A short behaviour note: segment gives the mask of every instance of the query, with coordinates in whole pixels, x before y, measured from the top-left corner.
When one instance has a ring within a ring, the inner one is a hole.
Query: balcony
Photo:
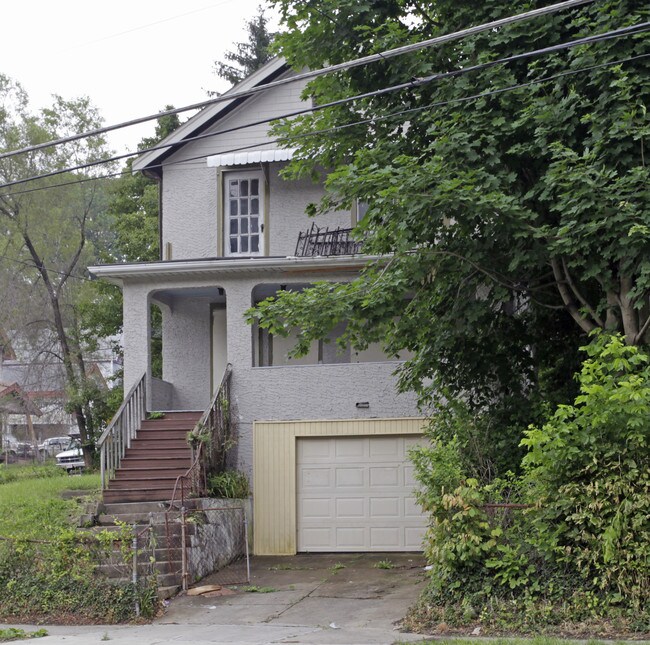
[[[329,256],[352,255],[361,253],[363,241],[355,239],[351,236],[352,228],[341,228],[329,229],[329,227],[320,228],[313,223],[311,227],[307,232],[300,232],[298,238],[295,254],[296,257]]]

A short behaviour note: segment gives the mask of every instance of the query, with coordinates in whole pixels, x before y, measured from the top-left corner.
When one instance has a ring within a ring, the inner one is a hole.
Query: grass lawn
[[[67,490],[84,490],[91,498],[99,496],[100,483],[98,474],[87,474],[76,476],[68,476],[55,466],[37,466],[1,465],[0,470],[0,537],[10,537],[40,539],[46,539],[51,536],[53,530],[75,525],[77,517],[81,512],[85,500],[80,496],[65,500],[60,493]]]

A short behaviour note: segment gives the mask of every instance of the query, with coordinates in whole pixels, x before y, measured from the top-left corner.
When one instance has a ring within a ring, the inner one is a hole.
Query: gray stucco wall
[[[216,167],[207,167],[206,157],[252,146],[256,149],[273,149],[278,146],[268,140],[268,123],[229,132],[217,133],[253,122],[277,117],[285,113],[307,107],[299,97],[305,83],[299,83],[276,88],[248,100],[229,115],[207,130],[205,134],[216,134],[186,144],[165,162],[162,190],[163,211],[163,250],[169,242],[172,248],[172,260],[215,257],[220,254],[222,232],[218,230],[218,188],[219,174]],[[308,179],[288,182],[280,178],[279,173],[286,163],[265,164],[268,178],[269,206],[266,225],[269,232],[269,244],[265,255],[278,256],[293,255],[299,231],[308,229],[313,221],[304,214],[307,203],[319,201],[323,194],[323,186]],[[335,226],[350,227],[352,219],[351,213],[347,211],[325,215],[315,221],[320,226]],[[252,166],[233,166],[230,171],[260,170],[260,164]]]
[[[251,304],[251,294],[255,286],[263,282],[304,283],[308,278],[304,275],[289,272],[270,277],[261,275],[240,277],[225,274],[217,279],[195,278],[178,279],[155,285],[156,289],[165,288],[167,293],[176,293],[171,306],[163,311],[164,378],[173,384],[175,408],[180,409],[204,409],[210,401],[210,316],[209,299],[183,297],[183,290],[220,286],[226,291],[228,359],[233,365],[232,402],[240,437],[238,448],[238,464],[250,474],[252,470],[252,427],[255,420],[328,419],[379,418],[413,416],[418,415],[415,398],[412,394],[396,395],[393,372],[399,364],[394,362],[266,367],[252,367],[252,328],[244,322],[244,314]],[[125,362],[126,388],[139,368],[147,364],[148,343],[142,335],[139,342],[131,339]],[[146,299],[146,289],[153,290],[152,285],[125,286],[130,302],[136,292]],[[343,280],[346,276],[325,273],[309,276],[309,280],[320,279]],[[369,407],[365,409],[356,407],[356,402],[369,402]],[[134,332],[141,334],[146,327],[137,327]],[[131,337],[131,329],[125,328],[126,336]]]
[[[166,169],[163,184],[163,247],[170,241],[172,248],[172,260],[217,257],[220,253],[222,233],[218,228],[217,169],[207,167],[205,163],[193,162],[191,166],[173,166]],[[313,222],[322,227],[350,227],[352,222],[351,211],[342,211],[325,214],[314,219],[307,216],[305,210],[308,204],[318,202],[324,194],[323,186],[308,179],[288,181],[279,176],[281,170],[287,163],[268,163],[269,195],[269,210],[266,224],[269,236],[269,245],[266,256],[290,256],[294,254],[299,231],[307,231]],[[240,167],[243,171],[251,167]]]
[[[205,408],[210,399],[210,301],[205,298],[180,298],[174,298],[172,307],[163,309],[163,380],[173,384],[173,408],[181,410],[196,410]]]

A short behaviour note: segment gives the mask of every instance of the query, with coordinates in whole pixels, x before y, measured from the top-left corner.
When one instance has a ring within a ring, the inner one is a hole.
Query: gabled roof
[[[14,414],[28,414],[38,416],[42,416],[42,411],[30,400],[29,395],[22,389],[18,383],[14,383],[10,385],[0,384],[0,411],[8,412]]]
[[[219,102],[202,109],[199,113],[184,123],[158,145],[170,144],[169,148],[148,152],[135,159],[132,167],[134,171],[145,171],[149,168],[152,172],[157,172],[156,166],[180,148],[188,138],[199,135],[248,99],[250,97],[241,97]],[[240,93],[258,86],[266,84],[274,80],[289,69],[285,59],[277,57],[273,59],[241,82],[223,94],[224,98],[231,94]]]

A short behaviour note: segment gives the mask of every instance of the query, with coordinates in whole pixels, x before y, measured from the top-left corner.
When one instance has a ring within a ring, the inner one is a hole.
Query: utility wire
[[[503,58],[447,72],[437,73],[400,84],[341,99],[327,103],[298,110],[281,115],[221,130],[215,133],[208,133],[185,138],[183,144],[264,124],[277,120],[289,118],[346,104],[352,102],[425,85],[437,81],[487,69],[512,62],[555,53],[578,46],[597,43],[616,38],[645,33],[650,29],[650,22],[644,22],[627,27],[573,40],[551,46],[517,54]],[[97,160],[1,184],[0,189],[8,188],[37,180],[86,169],[100,165],[169,148],[179,144],[175,143],[160,144],[134,152],[130,152],[104,159]]]
[[[427,48],[433,47],[487,31],[494,30],[504,26],[593,2],[596,0],[567,0],[556,4],[479,25],[419,42],[396,48],[307,72],[254,87],[248,90],[229,92],[221,96],[179,108],[165,111],[113,125],[104,127],[7,152],[0,154],[1,159],[66,143],[155,120],[161,117],[198,109],[218,103],[246,97],[281,86],[306,80],[339,71],[343,71]]]
[[[400,116],[409,115],[429,109],[486,98],[508,92],[545,83],[565,77],[596,70],[650,57],[648,53],[567,71],[517,84],[462,97],[436,102],[383,115],[370,117],[366,119],[328,128],[300,134],[289,137],[281,137],[268,141],[268,143],[289,143],[312,136],[328,134],[353,127],[383,121]],[[95,177],[88,177],[48,186],[43,186],[0,194],[1,198],[30,193],[94,181],[132,174],[130,170],[124,170]],[[209,153],[177,161],[150,165],[150,168],[162,168],[204,159],[213,153]],[[253,148],[258,148],[259,142],[245,146],[241,146],[220,152],[220,154],[229,154],[243,151]],[[217,136],[218,132],[207,136]]]

